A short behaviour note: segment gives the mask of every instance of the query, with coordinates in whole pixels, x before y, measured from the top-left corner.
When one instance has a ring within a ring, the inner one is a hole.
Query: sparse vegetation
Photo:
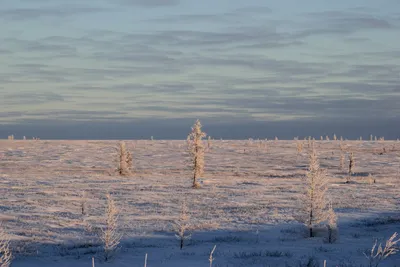
[[[338,236],[337,217],[337,216],[334,210],[331,201],[329,204],[329,208],[327,214],[327,224],[326,224],[328,232],[327,241],[328,243],[332,243],[336,242]]]
[[[352,151],[349,155],[349,164],[348,177],[348,181],[346,182],[350,182],[351,181],[350,178],[354,173],[355,161],[354,157],[354,153]]]
[[[119,232],[118,227],[118,210],[113,199],[110,194],[106,194],[107,203],[105,213],[106,220],[105,221],[105,227],[101,229],[101,235],[100,237],[103,243],[104,253],[104,257],[105,261],[109,261],[114,255],[117,249],[120,242],[122,236]]]
[[[192,188],[200,188],[200,184],[198,183],[198,179],[203,175],[204,171],[204,147],[203,143],[202,138],[206,137],[206,134],[202,130],[202,125],[198,119],[192,127],[192,132],[189,134],[187,139],[191,162],[191,168],[193,172],[193,179]]]
[[[79,154],[81,143],[65,145],[59,142],[61,148],[77,153],[64,153],[58,166],[66,166],[72,174],[71,188],[62,185],[62,193],[54,185],[54,181],[46,181],[50,176],[40,176],[42,172],[35,170],[35,176],[42,178],[30,193],[30,200],[23,204],[31,210],[35,220],[21,214],[12,220],[13,211],[19,208],[14,199],[23,200],[19,190],[32,190],[32,186],[7,169],[12,159],[19,163],[25,172],[28,155],[17,142],[7,142],[7,150],[3,151],[6,175],[2,176],[2,183],[7,185],[7,189],[1,188],[4,195],[0,208],[2,212],[0,219],[10,220],[15,227],[28,221],[35,228],[31,222],[37,220],[37,215],[43,216],[47,211],[39,211],[45,204],[54,215],[45,218],[50,222],[44,224],[44,238],[53,238],[48,233],[58,237],[69,235],[66,225],[79,225],[81,243],[69,245],[57,245],[58,256],[73,256],[77,259],[104,251],[105,261],[111,260],[120,246],[125,252],[138,246],[151,248],[150,254],[160,245],[160,249],[185,248],[182,252],[172,252],[162,260],[168,261],[177,256],[190,258],[201,257],[212,265],[226,264],[226,257],[234,257],[240,264],[248,266],[267,261],[273,267],[282,263],[288,266],[315,266],[322,264],[325,254],[329,257],[328,266],[351,266],[332,261],[337,256],[343,259],[336,249],[345,243],[332,246],[325,244],[316,246],[319,242],[334,243],[338,237],[338,216],[356,209],[378,208],[386,211],[392,208],[397,199],[395,179],[390,175],[398,171],[397,149],[392,143],[362,144],[356,141],[346,141],[346,149],[340,141],[340,167],[345,169],[345,151],[359,153],[363,163],[373,159],[373,164],[359,166],[366,170],[353,176],[358,185],[344,185],[338,181],[347,175],[337,171],[338,143],[330,142],[312,142],[312,137],[306,137],[305,141],[297,139],[293,142],[269,142],[271,154],[262,153],[261,149],[266,145],[266,141],[258,139],[248,141],[215,141],[212,153],[206,155],[210,160],[210,178],[203,182],[209,185],[203,190],[189,191],[180,185],[180,177],[187,174],[187,170],[176,168],[186,157],[181,148],[185,143],[181,141],[134,141],[138,152],[138,163],[141,179],[127,180],[118,176],[103,176],[99,161],[101,153],[95,157],[84,157],[93,153]],[[362,257],[363,243],[372,233],[382,235],[380,230],[396,227],[399,223],[398,214],[390,217],[381,217],[377,220],[360,220],[357,226],[353,223],[340,225],[343,239],[351,238],[355,248],[349,248],[354,256]],[[170,231],[167,221],[173,222],[173,231],[180,244],[170,246],[171,240],[149,243],[152,237],[127,239],[120,243],[122,230],[140,231]],[[102,220],[101,203],[91,200],[89,211],[87,193],[92,197],[104,193],[103,188],[112,188],[114,197],[121,205],[121,210]],[[298,251],[282,251],[271,242],[276,238],[290,248],[291,242],[296,240],[296,245],[308,244],[315,255],[311,261],[303,257],[300,263]],[[393,254],[393,250],[385,249],[383,244],[366,253],[370,266],[376,266]],[[168,211],[175,201],[190,191],[190,201],[196,203],[191,210],[183,206],[175,221]],[[293,220],[291,216],[296,215],[302,211],[301,223],[307,226],[309,236],[318,237],[312,240],[303,240],[303,226],[297,225],[291,226],[291,232],[282,230],[278,225]],[[329,191],[335,198],[335,211],[331,205],[317,204],[326,202],[320,193],[326,194],[327,182],[319,182],[318,175],[323,175],[327,181],[328,172],[332,186]],[[308,173],[304,175],[306,158],[295,156],[294,147],[303,152],[307,141],[310,147]],[[34,145],[46,144],[44,155],[53,158],[54,147],[48,140]],[[83,171],[92,173],[81,179],[77,157],[85,159]],[[109,238],[109,219],[114,217],[116,238]],[[9,246],[17,257],[21,254],[20,245],[13,239]],[[62,194],[62,198],[57,198],[57,204],[64,200],[65,210],[56,210],[58,206],[50,194]],[[278,228],[271,231],[260,228],[259,223],[275,224]],[[94,144],[85,143],[85,150],[98,151],[98,143]],[[14,230],[10,236],[29,238],[23,231]],[[209,231],[233,227],[239,228],[237,232],[229,232]],[[149,160],[149,156],[157,150],[150,151],[149,147],[164,152]],[[209,243],[225,245],[217,250],[209,250]],[[116,166],[104,156],[105,169]],[[398,237],[391,240],[394,249],[398,249]],[[378,155],[383,146],[387,148],[384,158]],[[377,200],[384,194],[388,195],[383,203]],[[118,213],[123,215],[123,225],[118,221]],[[351,232],[341,227],[358,227]],[[369,187],[375,180],[379,178],[379,184]],[[252,231],[240,233],[250,225]],[[397,259],[397,255],[388,260],[389,264]],[[242,249],[243,244],[252,244],[247,249]],[[395,160],[386,165],[392,154]],[[112,147],[104,144],[99,150]],[[190,244],[185,244],[189,238],[194,238]],[[247,143],[246,154],[241,151]],[[48,190],[48,185],[54,188],[54,192]],[[193,144],[190,136],[187,144]],[[200,215],[192,219],[190,214]],[[278,236],[270,236],[275,230]],[[35,250],[31,255],[43,252]],[[285,165],[275,164],[282,160]],[[64,168],[57,168],[57,174]],[[376,166],[385,166],[383,170]],[[373,190],[373,194],[364,194]],[[305,195],[299,198],[300,192]]]
[[[210,267],[212,267],[212,266],[214,259],[213,255],[216,248],[216,245],[214,245],[214,246],[210,253],[209,257]]]
[[[176,238],[179,240],[180,248],[182,250],[184,246],[184,241],[191,238],[191,234],[187,232],[189,231],[191,226],[190,221],[190,216],[186,201],[184,201],[181,206],[180,214],[178,219],[173,222],[173,230],[175,233]]]
[[[340,163],[339,167],[341,171],[342,169],[342,172],[345,168],[345,155],[342,151],[340,154]]]
[[[10,247],[10,241],[8,237],[8,235],[5,231],[2,225],[0,223],[0,267],[8,267],[11,265],[12,259],[12,253]]]
[[[297,148],[297,152],[298,154],[302,153],[303,149],[303,142],[299,141],[297,141],[296,144]]]
[[[374,179],[373,176],[369,173],[367,177],[367,181],[369,185],[370,183],[370,185],[376,183],[375,177]]]
[[[118,162],[118,173],[123,176],[127,176],[132,174],[132,170],[133,162],[132,154],[128,151],[127,151],[125,142],[121,142],[119,143]]]
[[[381,243],[378,247],[377,245],[377,241],[376,240],[370,251],[370,253],[364,253],[365,256],[368,260],[369,267],[378,267],[378,266],[383,260],[392,255],[396,254],[399,250],[399,249],[396,244],[400,242],[400,238],[398,238],[398,235],[396,231],[386,242],[384,247],[383,248]]]
[[[307,226],[309,233],[309,237],[314,237],[313,229],[316,225],[322,222],[327,219],[326,210],[326,202],[325,195],[327,188],[327,179],[325,170],[322,170],[320,167],[317,155],[315,148],[313,143],[310,153],[309,151],[309,168],[308,172],[304,181],[304,190],[303,197],[301,200],[301,210],[302,214],[300,217],[302,222]]]
[[[83,191],[81,195],[80,203],[81,211],[81,215],[84,216],[87,214],[87,200],[88,202],[87,196],[87,192],[85,191]]]

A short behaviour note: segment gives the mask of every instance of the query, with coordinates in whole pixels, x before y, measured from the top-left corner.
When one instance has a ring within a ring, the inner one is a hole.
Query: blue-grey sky
[[[242,138],[269,136],[276,133],[289,137],[305,134],[320,135],[335,131],[357,136],[377,133],[394,138],[399,137],[400,109],[400,0],[303,0],[246,0],[2,0],[0,11],[0,134],[41,135],[48,138],[121,138],[125,136],[139,137],[134,131],[140,127],[143,135],[153,135],[160,138],[184,138],[186,134],[178,131],[163,135],[169,122],[177,129],[189,129],[195,118],[201,119],[211,135]],[[135,125],[128,134],[122,125]],[[113,133],[103,130],[112,127]],[[259,125],[272,125],[266,128]]]

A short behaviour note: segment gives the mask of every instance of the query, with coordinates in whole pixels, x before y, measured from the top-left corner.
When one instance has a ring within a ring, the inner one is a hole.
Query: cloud
[[[16,105],[18,106],[23,105],[35,105],[46,104],[52,102],[64,102],[65,100],[63,96],[59,94],[50,92],[42,93],[20,92],[22,93],[17,93],[5,94],[1,104],[9,106]]]
[[[64,18],[83,14],[104,12],[105,11],[110,11],[107,9],[96,7],[84,7],[62,6],[58,6],[52,7],[46,6],[48,7],[34,8],[14,8],[4,9],[0,10],[0,18],[10,20],[15,20],[19,21],[24,20],[29,20],[48,17],[57,18]]]
[[[229,23],[234,24],[240,21],[241,25],[244,21],[247,23],[254,18],[263,15],[267,15],[272,13],[272,10],[270,8],[263,6],[248,6],[246,7],[238,8],[231,11],[216,13],[213,12],[200,14],[180,14],[176,15],[164,16],[156,18],[146,20],[150,22],[163,23],[175,23],[179,24],[184,23],[222,23],[226,24]]]
[[[326,88],[335,89],[339,89],[353,93],[364,94],[365,96],[372,95],[386,94],[391,92],[395,92],[399,88],[399,84],[379,83],[373,82],[369,83],[365,82],[321,82],[316,85]]]
[[[0,55],[9,55],[13,53],[10,49],[4,49],[0,48]]]
[[[305,14],[307,21],[300,24],[301,28],[294,35],[295,38],[303,38],[315,35],[330,34],[335,34],[346,35],[355,33],[362,30],[369,30],[373,29],[384,30],[388,30],[396,27],[386,19],[377,17],[367,13],[361,13],[352,11],[342,10],[340,11],[326,11],[309,13]]]
[[[68,56],[69,57],[77,55],[77,50],[73,43],[63,44],[53,44],[39,40],[24,40],[13,38],[6,38],[3,42],[7,44],[12,48],[14,53],[19,52],[27,52],[25,51],[33,52],[34,55],[39,53],[50,54],[48,53],[57,54],[57,57],[64,57]]]
[[[160,7],[175,6],[179,4],[180,2],[180,0],[119,0],[118,2],[126,5],[130,5],[144,7],[151,8]]]
[[[400,108],[397,103],[400,101],[400,97],[385,97],[378,99],[357,98],[353,97],[347,98],[337,98],[324,96],[308,97],[284,97],[286,98],[270,96],[264,97],[260,97],[249,98],[244,101],[240,99],[230,99],[225,102],[230,106],[234,106],[240,108],[254,109],[253,114],[261,113],[270,114],[274,114],[278,116],[288,115],[292,117],[309,117],[317,120],[328,119],[353,118],[355,119],[367,116],[371,118],[387,118],[400,113]]]
[[[186,121],[193,118],[268,121],[307,118],[337,120],[362,116],[390,116],[389,110],[398,111],[396,104],[400,100],[398,96],[399,51],[376,43],[375,33],[378,29],[382,44],[397,26],[392,19],[369,9],[317,12],[284,17],[265,6],[249,6],[221,11],[220,7],[206,11],[185,9],[185,5],[175,8],[173,17],[151,7],[178,7],[179,1],[144,0],[140,1],[101,0],[97,1],[71,1],[67,7],[63,1],[35,0],[36,4],[26,0],[23,8],[6,8],[0,11],[1,18],[20,28],[19,20],[49,18],[57,20],[77,15],[99,14],[92,20],[100,19],[107,23],[95,23],[80,24],[81,20],[70,19],[62,28],[49,23],[35,33],[11,31],[6,33],[0,45],[0,59],[7,68],[0,70],[1,112],[9,112],[0,122],[13,120],[23,123],[44,121],[49,118],[65,122],[69,120],[109,122],[115,120],[127,122],[133,118],[181,118]],[[35,105],[36,112],[17,112],[22,104]],[[119,11],[115,22],[107,22],[114,14],[105,11]],[[139,17],[131,15],[132,9],[143,11]],[[151,8],[145,11],[138,7]]]

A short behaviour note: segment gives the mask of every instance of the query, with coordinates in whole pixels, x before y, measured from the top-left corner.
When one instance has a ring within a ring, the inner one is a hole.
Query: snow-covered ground
[[[12,267],[35,266],[91,266],[91,258],[95,257],[96,266],[143,266],[146,252],[149,267],[168,266],[209,266],[209,253],[216,244],[213,266],[305,266],[313,258],[320,267],[325,259],[328,266],[367,266],[367,261],[363,253],[370,248],[376,239],[382,243],[395,232],[400,232],[400,141],[344,141],[346,151],[355,152],[355,173],[350,184],[345,184],[347,170],[340,170],[340,141],[317,141],[316,146],[322,168],[328,169],[329,178],[329,195],[339,219],[339,240],[334,244],[324,243],[325,229],[321,229],[315,238],[306,238],[302,226],[295,219],[298,212],[302,181],[307,169],[307,141],[302,153],[298,155],[295,141],[235,141],[215,140],[205,156],[206,168],[201,189],[191,189],[191,173],[187,164],[186,141],[126,141],[127,147],[133,154],[135,173],[132,177],[121,177],[115,174],[117,141],[90,141],[0,140],[0,220],[10,236],[15,257]],[[96,236],[87,231],[85,225],[102,226],[104,221],[105,195],[111,193],[120,211],[120,229],[124,237],[120,248],[112,262],[102,262],[99,242]],[[188,202],[193,230],[182,251],[172,231],[171,223],[178,218],[182,201]],[[81,197],[83,191],[88,192],[88,215],[81,215]],[[400,266],[400,254],[387,258],[380,266]],[[373,184],[369,183],[369,174],[377,181]]]

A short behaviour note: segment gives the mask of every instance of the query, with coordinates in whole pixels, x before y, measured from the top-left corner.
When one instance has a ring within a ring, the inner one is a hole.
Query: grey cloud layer
[[[135,5],[145,7],[151,7],[170,6],[174,6],[180,3],[180,0],[120,0],[116,1],[118,2],[129,5]]]
[[[6,9],[0,10],[0,18],[5,19],[18,21],[25,20],[30,20],[40,18],[44,18],[49,17],[56,18],[74,16],[78,16],[83,14],[92,13],[104,12],[109,10],[103,8],[89,7],[85,7],[55,6],[57,7],[35,8],[22,8]]]
[[[147,21],[154,23],[211,22],[219,23],[215,30],[186,30],[178,29],[135,32],[91,31],[81,32],[79,36],[54,35],[34,40],[23,39],[16,37],[4,38],[0,52],[7,62],[7,69],[0,69],[0,92],[3,97],[0,104],[13,111],[0,110],[6,118],[22,122],[31,119],[39,119],[50,115],[54,118],[89,120],[116,119],[121,120],[153,114],[166,114],[170,116],[195,117],[199,115],[206,117],[216,117],[235,116],[250,119],[254,116],[277,117],[318,117],[335,118],[364,116],[367,112],[372,116],[391,116],[398,112],[400,63],[374,60],[374,64],[363,59],[391,59],[399,55],[400,51],[358,52],[338,55],[336,51],[325,51],[321,56],[307,50],[308,38],[328,34],[343,37],[343,41],[358,42],[369,41],[352,35],[365,30],[399,31],[398,25],[389,19],[374,16],[367,12],[341,11],[308,14],[300,21],[279,21],[268,16],[274,11],[264,7],[249,7],[222,14],[208,14],[158,17]],[[105,8],[71,6],[67,8],[20,9],[0,11],[1,18],[15,21],[39,18],[62,17],[105,12]],[[151,7],[172,7],[180,1],[144,0],[121,0],[115,5]],[[294,48],[314,54],[306,59],[297,58],[289,59],[284,57],[286,49]],[[41,109],[40,104],[70,103],[78,110],[72,111],[63,106],[59,110]],[[18,107],[25,104],[34,106],[37,112],[18,112]],[[247,22],[248,17],[255,17],[266,23],[261,26]],[[296,25],[293,31],[283,31],[280,25]],[[246,22],[239,27],[232,24],[234,20]],[[26,93],[9,93],[16,88]]]

